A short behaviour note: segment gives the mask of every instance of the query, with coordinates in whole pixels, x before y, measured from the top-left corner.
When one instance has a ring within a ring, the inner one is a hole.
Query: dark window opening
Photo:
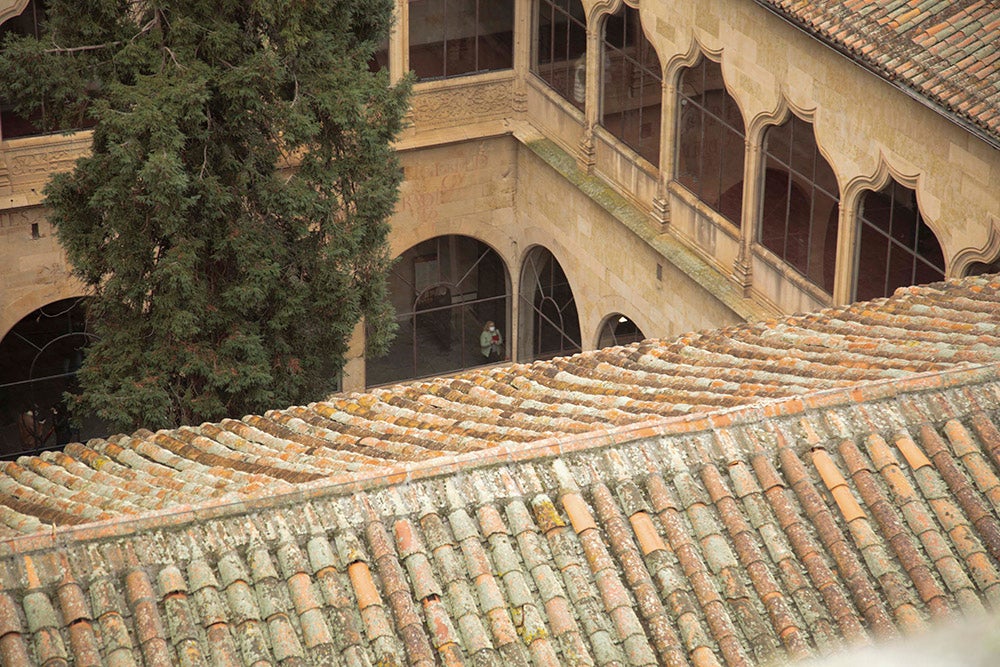
[[[764,140],[765,175],[759,239],[760,243],[815,284],[832,294],[834,281],[839,210],[839,192],[833,170],[819,151],[810,123],[793,116],[787,123],[767,129]]]
[[[526,258],[521,281],[521,327],[519,343],[519,359],[543,359],[573,354],[582,351],[578,314],[574,296],[565,274],[557,260],[547,249],[538,246]]]
[[[481,335],[487,322],[493,322],[506,346],[509,305],[509,281],[506,267],[501,257],[492,249],[475,239],[463,236],[442,236],[425,241],[404,252],[397,260],[390,278],[391,297],[397,313],[398,333],[387,355],[366,361],[366,381],[369,386],[414,378],[445,374],[491,361],[480,346]]]
[[[858,259],[855,280],[855,299],[861,301],[888,296],[899,287],[937,282],[944,279],[945,269],[943,252],[933,231],[926,225],[918,208],[915,191],[905,187],[893,180],[879,192],[870,191],[862,198],[859,210],[859,237],[857,247]]]
[[[659,166],[660,125],[662,106],[662,71],[656,51],[643,33],[638,10],[623,6],[617,13],[606,17],[603,26],[603,36],[601,124],[613,135],[655,166]]]
[[[697,64],[682,71],[678,91],[678,115],[676,169],[676,179],[702,201],[737,226],[741,224],[745,145],[745,131],[742,115],[735,101],[726,90],[720,65],[703,57]]]
[[[583,6],[579,0],[539,0],[536,27],[536,51],[532,71],[563,97],[582,110],[585,102],[586,74],[586,20]]]
[[[410,67],[421,80],[444,78],[494,70],[513,68],[514,0],[409,0],[409,53]]]
[[[106,432],[106,427],[93,418],[81,417],[78,424],[73,424],[63,394],[78,392],[76,374],[82,363],[86,348],[95,336],[88,331],[86,320],[86,299],[74,298],[51,303],[31,313],[19,321],[0,342],[0,456],[7,457],[61,447]]]
[[[984,262],[974,262],[970,264],[965,273],[966,276],[976,276],[989,274],[1000,273],[1000,257],[992,262],[988,263]]]
[[[388,37],[380,43],[380,44],[369,60],[368,67],[370,72],[377,72],[383,69],[389,69],[389,46]]]
[[[626,345],[643,340],[645,336],[633,321],[620,313],[615,313],[606,319],[599,335],[598,348]]]

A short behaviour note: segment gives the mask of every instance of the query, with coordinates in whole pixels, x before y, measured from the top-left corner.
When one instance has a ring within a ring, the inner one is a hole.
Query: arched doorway
[[[579,321],[575,299],[567,278],[561,266],[549,250],[541,246],[533,248],[528,254],[522,270],[520,288],[520,325],[518,351],[520,360],[548,359],[552,357],[573,354],[582,351]]]
[[[600,329],[597,346],[599,348],[614,346],[625,345],[643,340],[645,336],[633,320],[620,313],[613,313],[606,318]]]
[[[78,297],[54,302],[36,310],[21,319],[0,342],[0,455],[5,457],[28,451],[61,446],[80,438],[80,434],[69,426],[67,409],[63,400],[64,393],[77,391],[76,372],[82,363],[84,350],[95,336],[86,329],[86,298]]]
[[[496,251],[474,238],[457,235],[434,237],[409,249],[397,258],[390,277],[390,293],[396,311],[397,335],[386,356],[366,360],[366,382],[368,386],[452,372],[487,362],[478,343],[486,322],[493,321],[506,342],[510,303],[510,281],[505,263]]]

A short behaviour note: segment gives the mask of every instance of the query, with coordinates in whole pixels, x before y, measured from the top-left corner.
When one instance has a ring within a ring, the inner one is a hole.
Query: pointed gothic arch
[[[742,111],[726,87],[720,63],[702,53],[694,64],[682,67],[677,74],[677,119],[675,147],[675,179],[693,194],[735,226],[740,226],[742,217],[746,134]]]
[[[648,38],[642,25],[636,3],[615,3],[614,10],[599,16],[601,28],[601,93],[599,118],[602,126],[653,166],[659,167],[663,87],[663,69],[654,45]]]
[[[786,108],[783,120],[764,127],[760,133],[762,169],[764,176],[757,225],[757,240],[760,244],[811,282],[830,294],[834,291],[840,205],[840,195],[836,176],[817,143],[812,123]]]
[[[918,204],[916,191],[891,178],[880,190],[866,190],[859,199],[857,216],[858,238],[856,246],[856,268],[854,276],[854,300],[867,300],[891,295],[898,287],[935,282],[945,279],[945,262],[943,250],[934,232],[924,219]]]

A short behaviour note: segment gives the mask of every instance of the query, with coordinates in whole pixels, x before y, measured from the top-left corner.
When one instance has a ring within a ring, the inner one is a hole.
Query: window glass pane
[[[965,275],[970,276],[975,276],[987,274],[991,274],[1000,272],[1000,258],[990,263],[984,262],[974,262],[966,270]]]
[[[483,71],[511,68],[513,60],[513,0],[410,0],[409,15],[410,66],[420,79],[427,79],[456,76]]]
[[[501,70],[513,67],[513,44],[514,6],[513,0],[467,0],[469,14],[475,6],[478,13],[478,20],[470,15],[470,19],[477,20],[476,51],[477,57],[475,63],[467,63],[461,73],[469,72]]]
[[[832,292],[834,276],[839,201],[836,195],[817,184],[816,179],[821,175],[825,183],[836,182],[832,169],[819,152],[811,124],[793,115],[784,124],[766,129],[764,144],[766,173],[759,241],[764,246],[805,277],[828,292]]]
[[[535,53],[532,70],[536,74],[563,97],[582,110],[584,105],[586,81],[586,28],[583,8],[579,0],[566,1],[538,0]]]
[[[519,358],[523,360],[546,358],[573,354],[581,350],[580,328],[574,295],[564,272],[552,253],[543,247],[536,247],[529,254],[525,261],[521,279],[521,288]]]
[[[925,262],[936,269],[939,273],[943,274],[945,265],[943,251],[936,237],[931,229],[924,224],[921,219],[919,226],[916,253]]]
[[[860,234],[855,282],[857,299],[862,300],[890,295],[898,287],[939,281],[944,278],[944,257],[940,244],[930,228],[924,224],[917,208],[915,192],[891,180],[880,192],[869,192],[864,195],[859,210]],[[868,247],[876,237],[883,248],[888,247],[880,257],[872,255]]]
[[[445,75],[444,67],[446,42],[447,0],[411,0],[409,7],[409,60],[411,69],[415,72],[418,78],[424,79],[441,77]]]
[[[703,148],[702,144],[705,135],[704,120],[705,115],[703,109],[689,100],[682,97],[680,104],[679,125],[678,134],[685,140],[679,144],[677,159],[677,179],[697,196],[701,197],[701,181]]]
[[[858,248],[858,259],[859,271],[856,278],[856,299],[862,301],[880,297],[885,295],[886,267],[888,263],[888,238],[874,227],[863,223],[860,230]]]
[[[554,16],[556,11],[554,6],[546,0],[540,0],[537,5],[536,28],[536,61],[538,65],[550,64],[557,60],[560,47],[555,35],[556,20]]]
[[[443,236],[428,240],[404,252],[397,260],[390,277],[390,293],[399,329],[388,353],[384,357],[368,359],[366,365],[367,384],[372,385],[450,372],[507,357],[508,343],[509,282],[504,262],[495,251],[473,238],[462,236]],[[498,348],[505,353],[494,358],[483,354],[479,343],[487,322],[493,322],[499,335]]]
[[[662,78],[657,54],[642,32],[638,11],[625,6],[618,13],[605,17],[603,42],[604,66],[602,89],[602,125],[613,135],[654,165],[659,165],[659,156]]]
[[[694,66],[682,72],[679,85],[679,114],[676,161],[677,167],[677,180],[708,205],[738,226],[741,218],[745,143],[742,117],[736,104],[724,87],[721,68],[718,64],[703,58]]]
[[[811,124],[793,115],[789,123],[791,130],[791,169],[808,181],[813,182],[815,161],[817,151]]]
[[[906,249],[896,244],[890,244],[889,263],[886,273],[887,277],[887,283],[890,287],[889,291],[882,296],[888,296],[897,287],[912,284],[914,264],[914,255]]]
[[[785,124],[780,126],[773,126],[767,129],[765,133],[764,146],[764,151],[770,161],[778,162],[784,170],[790,169],[791,161],[791,128],[789,124]]]
[[[601,348],[624,345],[643,340],[645,336],[633,321],[618,312],[605,320],[601,330],[597,347]]]

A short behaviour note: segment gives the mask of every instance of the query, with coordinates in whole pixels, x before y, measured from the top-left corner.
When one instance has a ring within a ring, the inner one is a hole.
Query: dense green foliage
[[[52,220],[78,276],[94,290],[89,317],[100,340],[90,347],[78,376],[82,392],[75,405],[123,428],[155,428],[234,416],[318,399],[335,388],[353,327],[365,316],[372,353],[386,349],[395,328],[387,294],[387,220],[396,202],[401,170],[390,144],[401,128],[409,85],[390,86],[386,72],[369,73],[368,60],[390,29],[392,0],[53,0],[44,37],[9,42],[0,61],[0,76],[27,106],[45,98],[51,120],[67,128],[86,115],[95,122],[92,154],[52,180],[45,191]]]

